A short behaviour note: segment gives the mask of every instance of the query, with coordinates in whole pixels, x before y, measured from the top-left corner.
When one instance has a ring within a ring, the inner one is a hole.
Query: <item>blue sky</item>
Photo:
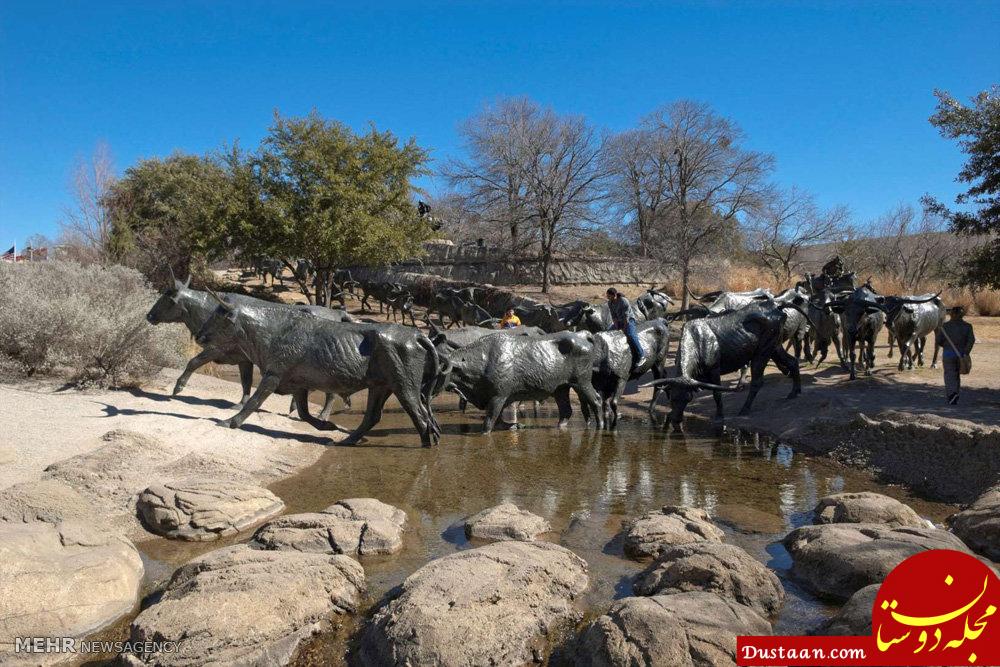
[[[745,128],[751,147],[775,154],[777,182],[813,190],[824,205],[847,204],[860,222],[928,192],[950,199],[961,188],[953,180],[963,160],[955,145],[939,137],[926,119],[933,112],[935,87],[965,98],[1000,81],[1000,2],[580,2],[266,2],[54,2],[0,1],[0,244],[23,240],[30,232],[53,234],[62,208],[69,203],[68,184],[74,162],[106,140],[120,171],[140,157],[162,156],[176,150],[204,153],[236,139],[253,147],[269,125],[274,108],[285,114],[321,113],[362,129],[371,121],[402,136],[414,136],[440,160],[458,151],[456,124],[499,95],[528,95],[563,112],[582,113],[603,128],[623,129],[660,104],[683,97],[704,101]]]

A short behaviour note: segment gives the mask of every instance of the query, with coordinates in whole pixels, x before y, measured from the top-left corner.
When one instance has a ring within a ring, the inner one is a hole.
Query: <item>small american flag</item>
[[[0,260],[5,261],[11,262],[15,261],[15,254],[16,246],[11,246],[11,248],[0,256]]]

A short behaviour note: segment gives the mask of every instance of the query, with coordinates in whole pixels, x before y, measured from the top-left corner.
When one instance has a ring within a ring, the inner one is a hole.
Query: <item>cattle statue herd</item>
[[[356,443],[380,421],[385,403],[393,394],[412,421],[424,447],[438,443],[441,432],[431,404],[440,393],[449,392],[484,412],[483,432],[492,431],[505,408],[523,401],[554,399],[562,426],[572,417],[570,390],[577,395],[585,422],[598,428],[615,428],[626,383],[652,374],[653,395],[648,407],[651,418],[661,394],[671,406],[663,427],[681,430],[685,408],[699,390],[713,391],[718,419],[723,419],[722,393],[742,390],[749,371],[749,391],[740,413],[748,413],[763,383],[764,370],[770,361],[793,382],[789,399],[801,393],[799,362],[822,363],[832,341],[841,364],[854,380],[858,366],[869,375],[875,363],[875,339],[883,327],[888,328],[891,358],[894,344],[899,350],[899,370],[923,364],[924,341],[944,322],[945,310],[937,294],[892,296],[879,294],[869,281],[859,286],[839,263],[830,262],[819,276],[806,275],[804,280],[776,295],[766,289],[693,295],[695,305],[683,311],[668,312],[674,301],[663,291],[650,288],[636,300],[637,333],[646,359],[636,366],[624,332],[612,329],[608,305],[578,301],[552,306],[515,298],[499,305],[486,297],[485,288],[440,289],[425,300],[427,333],[416,327],[414,294],[401,284],[383,281],[355,281],[348,272],[331,273],[329,279],[342,306],[349,295],[360,300],[362,310],[378,309],[393,316],[393,324],[355,319],[342,308],[279,304],[239,294],[195,290],[176,278],[147,314],[149,323],[183,322],[202,349],[187,365],[172,391],[180,394],[193,372],[208,362],[238,366],[243,392],[237,413],[222,423],[236,429],[273,393],[292,396],[292,406],[302,420],[323,431],[340,428],[329,420],[335,396],[350,404],[350,395],[367,390],[367,408],[360,424],[344,442]],[[512,307],[522,325],[497,330],[497,317]],[[308,392],[323,391],[327,399],[317,417],[310,414]],[[280,279],[280,266],[264,261],[265,272]],[[736,384],[724,385],[723,375],[741,372]],[[254,366],[260,371],[260,382],[251,395]],[[672,339],[679,343],[673,356],[670,351]],[[308,273],[312,267],[300,264],[296,269]]]

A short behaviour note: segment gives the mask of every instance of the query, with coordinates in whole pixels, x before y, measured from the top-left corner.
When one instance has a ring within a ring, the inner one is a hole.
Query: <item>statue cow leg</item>
[[[622,379],[619,382],[610,398],[611,415],[609,420],[606,417],[608,429],[612,429],[616,428],[619,417],[619,401],[623,395],[626,385],[626,380]]]
[[[293,400],[297,408],[299,418],[303,421],[309,424],[318,430],[339,430],[336,425],[328,421],[322,420],[312,416],[309,411],[308,393],[308,389],[300,389],[295,392]],[[327,401],[332,401],[332,394],[327,394]]]
[[[185,387],[191,375],[198,369],[210,362],[215,361],[220,356],[218,351],[211,348],[206,348],[199,353],[187,363],[184,370],[175,383],[172,393],[176,397]],[[249,394],[249,388],[244,386],[244,401]]]
[[[559,420],[557,424],[557,428],[565,428],[567,425],[572,415],[572,408],[569,396],[569,386],[564,386],[556,390],[554,397],[557,407],[559,415]]]
[[[276,390],[280,383],[280,377],[275,374],[265,374],[261,379],[260,383],[254,393],[247,401],[236,415],[228,419],[221,422],[221,425],[231,428],[237,428],[252,414],[258,410],[264,401],[269,396]]]
[[[588,381],[586,384],[572,385],[572,388],[577,395],[581,405],[586,404],[596,416],[596,426],[599,430],[605,427],[605,421],[602,410],[602,402],[596,391]],[[567,402],[568,400],[568,392],[567,394]]]
[[[848,354],[848,360],[849,380],[856,380],[856,358],[855,341],[853,340],[847,342]]]
[[[250,397],[252,388],[253,370],[253,364],[249,360],[238,363],[242,391],[243,393],[239,405],[242,407]]]
[[[486,406],[486,413],[484,417],[483,428],[483,432],[487,434],[492,432],[496,423],[499,419],[507,401],[507,396],[495,396],[489,400]]]
[[[840,337],[839,332],[835,330],[832,336],[832,340],[840,363],[843,365],[844,361],[844,353],[843,348]]]
[[[736,386],[736,390],[741,390],[745,383],[745,379],[750,369],[750,364],[742,367],[739,379]]]
[[[763,384],[763,373],[770,358],[758,353],[758,356],[751,360],[750,369],[751,379],[749,393],[746,400],[739,413],[742,416],[749,414],[753,402],[756,396]],[[773,347],[775,352],[780,351],[782,354],[787,355],[780,347],[780,345],[776,344]]]
[[[421,398],[419,388],[410,387],[401,389],[396,395],[400,404],[410,417],[420,436],[422,447],[430,447],[439,443],[439,431],[434,423],[433,418],[425,408]]]
[[[391,390],[382,388],[376,389],[369,389],[366,411],[361,424],[342,441],[342,444],[355,444],[376,424],[381,420],[385,403],[392,394]]]
[[[332,413],[334,404],[335,394],[329,391],[326,395],[324,404],[318,416],[319,419],[327,421]],[[350,407],[350,395],[340,397],[348,408]]]
[[[865,376],[871,376],[875,364],[874,341],[874,335],[867,341],[862,341],[862,351],[865,368]]]
[[[793,383],[793,387],[787,398],[791,399],[801,394],[801,380],[798,360],[780,350],[775,350],[771,357],[776,366],[783,374],[791,379]]]
[[[647,407],[647,413],[651,419],[655,419],[655,407],[659,397],[660,393],[664,391],[661,386],[654,386],[652,396]],[[654,380],[659,380],[664,374],[658,365],[654,365],[652,369]]]
[[[900,371],[903,371],[907,360],[911,343],[911,340],[904,340],[897,337],[896,344],[898,345],[900,358],[896,368]],[[892,345],[889,348],[889,357],[892,358]]]
[[[715,417],[716,421],[721,422],[724,420],[723,402],[722,392],[718,391],[713,391],[713,398],[715,402],[716,406],[716,413]]]

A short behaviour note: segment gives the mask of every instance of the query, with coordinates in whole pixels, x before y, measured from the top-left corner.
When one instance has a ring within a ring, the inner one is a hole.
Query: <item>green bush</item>
[[[77,385],[120,386],[138,384],[166,366],[175,366],[182,362],[186,341],[185,330],[178,325],[154,327],[146,322],[145,316],[157,296],[138,271],[121,266],[82,265],[68,260],[17,264],[0,263],[0,362],[5,373],[26,376],[48,375],[64,378]]]

